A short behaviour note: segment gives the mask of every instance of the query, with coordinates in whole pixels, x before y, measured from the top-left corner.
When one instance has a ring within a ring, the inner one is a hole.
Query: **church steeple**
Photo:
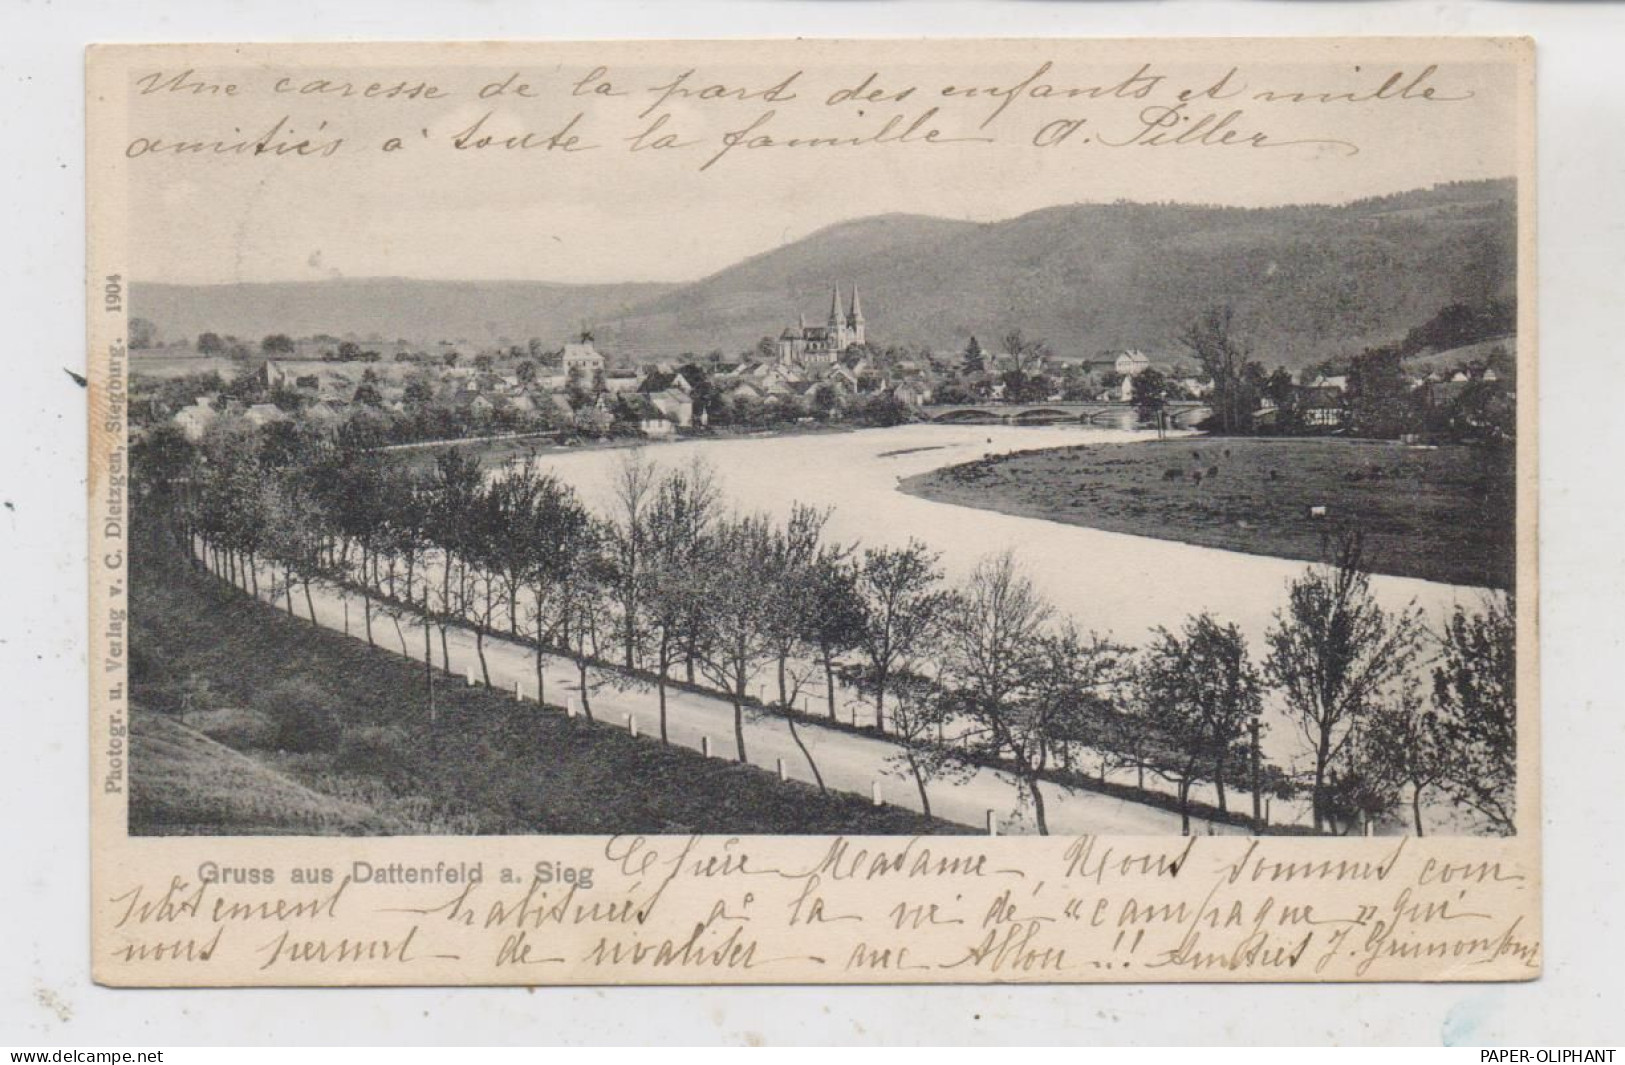
[[[865,322],[862,310],[858,287],[854,284],[847,322],[850,342],[860,345],[866,343],[865,332]]]
[[[841,309],[841,302],[839,294],[839,287],[838,283],[832,287],[832,300],[830,308],[828,324],[833,328],[839,326],[844,320]]]

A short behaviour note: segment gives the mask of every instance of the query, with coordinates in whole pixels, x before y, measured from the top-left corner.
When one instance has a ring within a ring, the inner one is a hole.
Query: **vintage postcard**
[[[1532,41],[1354,38],[1277,40],[916,40],[96,46],[88,53],[94,975],[112,985],[223,985],[1525,980],[1540,974]]]

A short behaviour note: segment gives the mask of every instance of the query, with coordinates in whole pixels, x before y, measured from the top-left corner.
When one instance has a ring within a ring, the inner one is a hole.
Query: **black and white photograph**
[[[223,110],[233,72],[159,61],[132,69],[126,125],[130,836],[832,835],[1489,837],[1518,832],[1520,572],[1521,403],[1520,206],[1516,63],[1056,62],[1034,47],[986,63],[903,58],[883,69],[833,48],[815,63],[644,61],[456,70],[295,66],[264,79],[265,106]],[[376,150],[407,105],[441,100],[424,124]]]

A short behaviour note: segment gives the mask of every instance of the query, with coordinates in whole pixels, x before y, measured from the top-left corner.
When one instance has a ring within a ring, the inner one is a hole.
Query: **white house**
[[[212,405],[213,396],[198,398],[193,405],[182,409],[173,416],[173,422],[178,426],[189,441],[196,442],[202,439],[208,427],[220,416]]]
[[[579,341],[566,343],[562,355],[562,366],[568,378],[583,377],[590,380],[595,374],[604,370],[606,363],[604,356],[595,349],[591,335],[584,333]]]
[[[1131,349],[1120,353],[1113,362],[1113,369],[1127,377],[1131,377],[1151,367],[1150,357],[1139,351]]]

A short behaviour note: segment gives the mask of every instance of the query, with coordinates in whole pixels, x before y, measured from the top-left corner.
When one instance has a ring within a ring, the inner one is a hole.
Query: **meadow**
[[[1070,447],[993,456],[906,478],[900,489],[927,499],[1123,533],[1254,554],[1309,561],[1325,560],[1339,531],[1356,528],[1364,534],[1367,563],[1377,573],[1455,584],[1510,589],[1515,575],[1515,466],[1511,450],[1463,446],[1415,447],[1393,442],[1324,438],[1257,439],[1193,437],[1167,441]]]

